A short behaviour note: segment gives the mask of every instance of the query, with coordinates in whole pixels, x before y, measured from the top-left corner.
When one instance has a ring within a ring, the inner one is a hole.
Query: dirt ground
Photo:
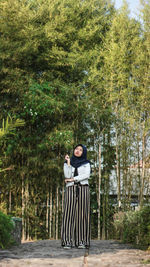
[[[68,250],[61,247],[60,240],[40,240],[42,241],[30,242],[26,242],[12,248],[8,250],[0,250],[0,267],[46,267],[50,266],[54,267],[58,266],[65,267],[146,267],[150,266],[150,254],[142,250],[136,249],[128,245],[122,244],[116,241],[112,240],[92,240],[91,245],[89,249],[82,249],[72,248]]]

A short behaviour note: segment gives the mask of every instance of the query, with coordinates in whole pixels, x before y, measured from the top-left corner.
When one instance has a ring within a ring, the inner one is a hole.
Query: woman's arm
[[[66,163],[64,163],[64,174],[65,178],[71,178],[72,174],[72,170],[71,165],[69,165]]]

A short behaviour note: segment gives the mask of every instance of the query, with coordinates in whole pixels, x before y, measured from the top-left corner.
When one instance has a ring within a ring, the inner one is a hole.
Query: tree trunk
[[[128,172],[128,178],[129,176],[128,181],[128,201],[129,205],[128,203],[128,208],[129,208],[131,204],[130,205],[131,201],[132,187],[132,175],[129,167]]]
[[[140,144],[139,139],[139,135],[138,137],[137,150],[138,154],[137,152],[138,157],[137,161],[138,159],[138,200],[140,204],[140,195],[141,181],[141,174],[140,159],[140,146],[139,142]]]
[[[105,240],[105,233],[106,219],[105,206],[106,199],[105,198],[105,190],[104,188],[103,197],[103,222],[102,227],[103,225],[102,230],[102,240]],[[105,189],[105,184],[104,186]],[[105,181],[103,182],[105,183]]]
[[[98,157],[99,161],[98,176],[98,238],[100,241],[101,237],[101,220],[100,222],[101,218],[101,145],[99,142],[99,148],[98,155],[99,155]]]
[[[106,223],[106,205],[105,207],[106,203],[106,175],[105,160],[106,160],[104,156],[103,163],[103,173],[104,171],[103,175],[104,177],[103,182],[104,180],[103,185],[103,203],[102,201],[103,205],[103,216],[102,231],[102,239],[105,240]],[[105,132],[103,135],[103,149],[105,149]]]
[[[24,187],[24,173],[22,173],[22,239],[24,242],[25,238],[25,202]]]
[[[35,240],[37,240],[37,227],[35,223]],[[35,217],[37,217],[37,204],[35,207]]]
[[[27,178],[26,182],[25,191],[25,204],[26,218],[27,216],[26,221],[26,239],[28,240],[30,239],[29,226],[30,222],[29,221],[29,182]]]
[[[11,210],[12,198],[11,188],[10,187],[9,194],[9,213],[11,213]]]
[[[29,216],[28,214],[27,223],[27,240],[30,240],[30,221]]]
[[[49,219],[49,191],[47,194],[46,210],[46,232],[48,233]]]
[[[58,186],[57,184],[56,195],[56,228],[55,226],[56,232],[56,240],[58,240],[58,202],[59,200],[58,193],[59,195],[58,190]]]
[[[118,209],[120,209],[121,205],[121,193],[120,178],[120,164],[119,155],[118,140],[117,129],[116,131],[116,168],[117,184],[117,195],[118,205]]]
[[[145,175],[145,169],[146,153],[146,137],[147,136],[143,135],[142,142],[142,171],[141,180],[140,195],[140,207],[144,206],[143,205],[144,195],[143,197],[144,191]]]
[[[52,189],[51,187],[49,194],[50,192],[50,205],[49,218],[49,237],[51,240],[52,236],[52,211],[53,207],[52,198]]]
[[[55,196],[54,194],[53,203],[53,220],[52,224],[53,232],[53,236],[54,240],[56,236],[56,230],[55,225],[56,227],[55,223],[56,219],[56,203]]]

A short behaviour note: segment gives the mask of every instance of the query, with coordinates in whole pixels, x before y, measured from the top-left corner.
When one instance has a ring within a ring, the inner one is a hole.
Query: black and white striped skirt
[[[73,247],[74,246],[84,245],[87,247],[91,246],[90,245],[90,195],[89,186],[87,185],[78,185],[74,184],[76,185],[66,187],[64,203],[64,209],[62,218],[61,237],[61,245],[64,246],[68,245]]]

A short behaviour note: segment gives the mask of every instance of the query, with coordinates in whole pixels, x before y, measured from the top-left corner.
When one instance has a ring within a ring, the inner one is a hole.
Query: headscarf
[[[83,149],[82,155],[79,157],[78,157],[74,155],[74,151],[73,150],[73,154],[70,161],[71,165],[75,168],[81,167],[80,166],[91,162],[88,160],[87,159],[87,149],[84,145],[80,144],[79,144],[75,146],[74,150],[77,148],[75,147],[81,146]]]

